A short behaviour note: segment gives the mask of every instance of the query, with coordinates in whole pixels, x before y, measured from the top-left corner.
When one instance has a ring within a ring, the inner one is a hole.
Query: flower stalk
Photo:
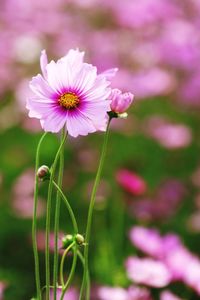
[[[54,259],[53,276],[54,296],[54,300],[56,300],[57,296],[56,297],[57,291],[57,284],[58,264],[58,236],[59,228],[60,208],[60,201],[61,196],[59,190],[57,190],[56,199],[55,215],[54,228]],[[63,175],[64,167],[64,147],[62,147],[60,153],[60,158],[58,176],[58,186],[61,190],[62,188]],[[61,138],[61,143],[62,145],[62,141],[65,140],[66,136],[65,130],[63,127]]]
[[[65,135],[61,142],[58,150],[55,157],[53,164],[51,168],[51,172],[50,176],[48,189],[47,204],[46,223],[46,228],[45,247],[45,256],[46,276],[46,300],[49,300],[50,296],[50,260],[49,241],[50,230],[51,218],[51,204],[52,200],[53,182],[54,179],[57,163],[60,156],[60,153],[64,145],[66,138],[66,133]]]
[[[40,159],[39,161],[40,156],[40,152],[42,143],[47,134],[48,133],[44,133],[40,139],[40,140],[37,147],[36,153],[35,172],[35,177],[34,196],[34,203],[33,214],[32,231],[32,235],[33,249],[35,265],[35,276],[37,295],[37,299],[40,300],[41,300],[41,294],[40,289],[41,291],[40,282],[40,278],[39,263],[39,259],[37,245],[37,236],[36,238],[37,230],[37,215],[38,195],[38,176],[37,172],[40,164]]]
[[[89,273],[89,257],[88,259],[89,253],[89,244],[91,232],[92,220],[94,207],[97,190],[100,180],[104,163],[105,159],[108,141],[109,133],[109,128],[111,120],[111,118],[109,118],[105,135],[104,134],[104,138],[101,155],[98,168],[96,175],[95,180],[92,191],[89,208],[88,213],[86,229],[86,233],[85,240],[86,242],[84,252],[84,262],[85,260],[84,267],[84,271],[81,289],[80,293],[79,300],[89,300],[89,293],[87,293],[86,298],[84,298],[85,288],[88,283],[87,282],[87,277]]]

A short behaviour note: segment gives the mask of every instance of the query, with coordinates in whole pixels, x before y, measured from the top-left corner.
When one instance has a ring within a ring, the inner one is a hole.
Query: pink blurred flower
[[[134,195],[141,195],[145,193],[147,188],[146,183],[140,176],[135,173],[125,169],[121,169],[117,171],[116,175],[116,179],[119,184],[128,192]]]
[[[177,7],[170,2],[165,0],[161,1],[153,0],[139,0],[141,1],[133,0],[127,0],[122,3],[122,2],[113,3],[109,3],[113,10],[116,15],[117,20],[121,25],[139,29],[141,27],[149,27],[153,23],[164,20],[167,20],[178,13]]]
[[[105,130],[107,119],[107,111],[109,111],[110,101],[107,100],[110,92],[108,87],[109,83],[104,76],[97,76],[97,71],[94,66],[84,63],[83,60],[84,53],[77,50],[70,50],[67,55],[56,62],[52,61],[48,64],[45,52],[42,52],[41,57],[41,67],[43,78],[40,74],[33,78],[30,84],[30,87],[35,95],[27,100],[27,107],[29,110],[29,116],[40,119],[42,127],[45,131],[57,132],[65,125],[70,136],[76,137],[79,135],[86,135],[89,133],[99,130]]]
[[[159,41],[160,52],[162,56],[162,60],[169,65],[170,65],[177,69],[186,70],[190,71],[196,68],[196,64],[197,66],[200,56],[198,49],[199,45],[199,41],[198,28],[191,22],[185,18],[177,18],[169,22],[164,26],[160,42]]]
[[[132,85],[134,88],[134,92],[136,97],[139,98],[147,98],[154,97],[156,96],[169,94],[174,88],[176,84],[176,80],[175,80],[174,76],[167,71],[163,69],[159,68],[151,68],[147,70],[143,70],[139,72],[134,74],[132,77]]]
[[[153,196],[143,198],[139,197],[133,201],[129,201],[129,211],[140,220],[161,220],[166,221],[169,217],[175,213],[177,209],[184,197],[186,193],[186,189],[182,182],[178,180],[173,179],[169,179],[164,182],[160,184],[160,185]]]
[[[138,248],[144,252],[154,257],[158,257],[162,256],[163,250],[162,243],[162,239],[160,235],[157,230],[153,229],[149,229],[142,227],[138,226],[134,226],[130,231],[130,232],[129,236],[132,243]]]
[[[138,287],[134,285],[126,289],[119,287],[113,287],[103,286],[99,288],[98,289],[97,296],[99,300],[131,300],[152,300],[150,293],[150,291],[145,288]]]
[[[178,92],[179,102],[182,103],[183,103],[188,106],[199,107],[200,105],[200,100],[199,102],[200,96],[200,91],[199,87],[200,77],[200,69],[199,67],[195,69],[195,71],[183,81],[181,86]]]
[[[154,287],[164,287],[170,283],[171,279],[171,275],[165,264],[159,261],[148,258],[141,259],[137,257],[129,257],[126,262],[126,266],[127,272],[128,277],[136,283],[141,284],[143,284]]]
[[[23,172],[21,176],[18,177],[13,187],[13,199],[12,206],[14,210],[15,214],[16,214],[21,217],[28,218],[32,218],[33,206],[34,181],[34,170],[30,169],[27,170]],[[37,216],[40,217],[44,214],[45,210],[45,205],[43,201],[39,197],[38,201],[38,205]]]
[[[37,242],[38,248],[40,251],[44,251],[45,249],[45,231],[41,231],[43,230],[39,231],[38,230],[37,237]],[[49,244],[49,248],[52,253],[54,250],[54,233],[52,232],[50,233]],[[61,248],[62,248],[62,237],[64,237],[64,233],[60,232],[59,235],[58,244],[58,248],[60,249],[60,253],[64,252],[63,251]]]
[[[128,299],[126,300],[152,300],[152,298],[150,292],[147,288],[135,286],[130,286],[128,289]]]
[[[187,285],[192,288],[200,295],[200,259],[195,255],[188,250],[182,243],[180,239],[177,235],[173,234],[168,234],[162,237],[158,232],[151,229],[141,227],[137,227],[131,230],[131,240],[137,248],[159,260],[158,262],[162,263],[168,271],[171,281],[181,281]],[[145,280],[149,273],[148,266],[145,270],[145,265],[139,269],[140,263],[136,264],[138,259],[133,257],[128,259],[128,263],[126,264],[129,277],[134,280],[137,280],[137,276]],[[143,259],[145,261],[149,259]],[[141,275],[139,272],[140,269]],[[137,271],[139,274],[138,276]],[[156,273],[156,267],[155,270]]]
[[[78,293],[76,289],[74,288],[69,288],[64,297],[63,300],[78,300]],[[57,297],[60,299],[62,293],[62,289],[57,289]],[[50,292],[50,300],[53,300],[54,299],[53,294],[53,289],[51,289]]]
[[[7,286],[7,283],[3,281],[0,281],[0,300],[3,300],[4,298],[4,292]]]
[[[120,287],[109,287],[103,286],[105,287],[100,287],[98,290],[98,296],[100,300],[113,300],[111,299],[120,300],[128,300],[127,291],[124,289]]]
[[[131,93],[130,92],[122,94],[122,92],[118,89],[113,89],[110,94],[109,98],[111,101],[111,110],[116,113],[122,113],[126,112],[126,111],[130,106],[134,98],[134,95]]]
[[[163,290],[165,291],[161,292],[160,296],[160,300],[184,300],[180,298],[174,294],[170,291],[168,290]]]
[[[153,118],[149,119],[145,127],[145,131],[163,146],[168,149],[173,149],[182,148],[186,147],[190,145],[192,141],[192,133],[190,129],[190,128],[183,124],[174,124],[167,121],[159,117],[151,117]]]

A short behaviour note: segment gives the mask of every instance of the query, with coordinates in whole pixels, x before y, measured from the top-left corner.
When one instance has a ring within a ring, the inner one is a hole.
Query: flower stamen
[[[73,93],[72,93],[68,92],[70,93],[65,93],[62,95],[60,97],[58,101],[60,105],[61,106],[67,109],[71,109],[76,108],[80,101],[78,97],[79,96],[77,96]]]

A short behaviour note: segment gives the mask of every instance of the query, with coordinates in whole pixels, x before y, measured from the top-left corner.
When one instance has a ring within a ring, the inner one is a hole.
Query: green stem
[[[39,167],[40,162],[39,161],[40,151],[41,145],[43,141],[47,134],[48,133],[44,133],[40,139],[40,140],[37,147],[36,153],[35,172],[35,176],[34,195],[34,203],[33,214],[32,231],[32,235],[33,249],[35,265],[35,276],[37,295],[37,299],[40,300],[41,300],[40,285],[40,280],[39,263],[39,259],[37,247],[37,235],[36,237],[37,231],[37,215],[38,195],[38,180],[37,171]]]
[[[75,242],[72,242],[67,248],[64,252],[61,260],[60,269],[60,277],[62,288],[63,289],[65,285],[63,273],[64,265],[65,260],[66,256],[71,248],[75,245]]]
[[[73,278],[75,271],[77,259],[77,246],[75,242],[75,247],[73,249],[73,258],[72,267],[67,281],[62,289],[62,292],[60,300],[63,300],[66,292]],[[64,261],[63,259],[63,263],[64,265]],[[63,267],[62,265],[62,269],[63,271]],[[74,244],[73,242],[72,244]],[[63,277],[63,274],[62,275]]]
[[[57,182],[53,181],[53,184],[57,190],[60,194],[67,207],[68,210],[71,218],[74,230],[74,233],[77,234],[78,232],[78,227],[75,216],[74,215],[73,211],[66,197],[60,188],[56,183]]]
[[[51,221],[51,204],[53,185],[53,180],[55,173],[57,163],[60,155],[60,151],[61,151],[65,141],[66,137],[66,134],[65,137],[62,141],[57,152],[51,169],[51,173],[49,181],[48,191],[47,202],[46,224],[46,229],[45,248],[45,254],[46,274],[46,300],[49,300],[50,294],[50,262],[49,255],[50,257],[49,244],[50,227]]]
[[[86,293],[86,297],[89,297],[90,291],[90,279],[89,272],[87,272],[87,284]],[[81,252],[80,251],[80,250],[77,251],[78,257],[79,257],[81,262],[83,266],[83,271],[85,267],[85,261],[83,256]]]
[[[57,296],[57,284],[58,264],[58,236],[59,228],[60,208],[60,195],[59,191],[57,191],[56,200],[55,212],[54,231],[55,238],[54,239],[54,261],[53,276],[54,296],[54,300],[56,300]],[[63,174],[64,168],[64,148],[63,146],[60,152],[60,160],[58,176],[58,187],[62,189]],[[65,139],[65,131],[64,128],[62,131],[61,142],[62,144],[62,140]]]
[[[99,184],[103,166],[105,158],[108,140],[109,132],[109,127],[111,119],[109,119],[109,120],[104,138],[104,140],[101,155],[99,164],[94,184],[92,191],[89,208],[87,221],[86,232],[86,239],[85,237],[86,243],[84,253],[85,264],[83,277],[81,289],[79,299],[80,300],[85,300],[86,299],[89,300],[89,294],[85,299],[83,298],[84,294],[84,291],[87,279],[88,267],[88,259],[89,249],[89,245],[91,230],[93,212],[95,201],[97,189]]]

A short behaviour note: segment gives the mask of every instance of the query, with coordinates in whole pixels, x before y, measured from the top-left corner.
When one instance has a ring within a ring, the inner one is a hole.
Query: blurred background
[[[104,176],[99,187],[95,211],[90,257],[93,299],[98,300],[200,299],[200,131],[200,0],[118,0],[114,1],[100,0],[0,0],[0,146],[0,300],[26,300],[35,295],[34,268],[31,240],[31,218],[32,214],[35,150],[42,132],[39,122],[28,117],[25,105],[29,90],[28,83],[31,77],[39,73],[39,57],[42,49],[46,49],[49,59],[57,59],[66,54],[70,48],[78,48],[86,52],[86,60],[97,66],[100,72],[113,67],[120,68],[111,86],[135,93],[135,101],[126,120],[115,120],[112,125],[106,164],[104,168]],[[102,132],[75,139],[68,139],[65,151],[64,189],[76,214],[81,232],[84,236],[89,197],[96,169],[103,137]],[[41,267],[44,271],[44,233],[47,185],[43,183],[41,187],[38,214],[39,225],[38,242],[40,250]],[[56,135],[49,134],[42,149],[42,163],[50,166],[58,146],[58,139]],[[61,235],[72,232],[68,215],[63,206],[61,218]],[[149,282],[149,263],[160,264],[161,269],[154,273],[155,282]],[[80,285],[82,273],[81,264],[78,264],[74,285],[75,290]],[[158,277],[163,279],[162,285],[156,281]],[[45,274],[41,273],[43,284]]]

